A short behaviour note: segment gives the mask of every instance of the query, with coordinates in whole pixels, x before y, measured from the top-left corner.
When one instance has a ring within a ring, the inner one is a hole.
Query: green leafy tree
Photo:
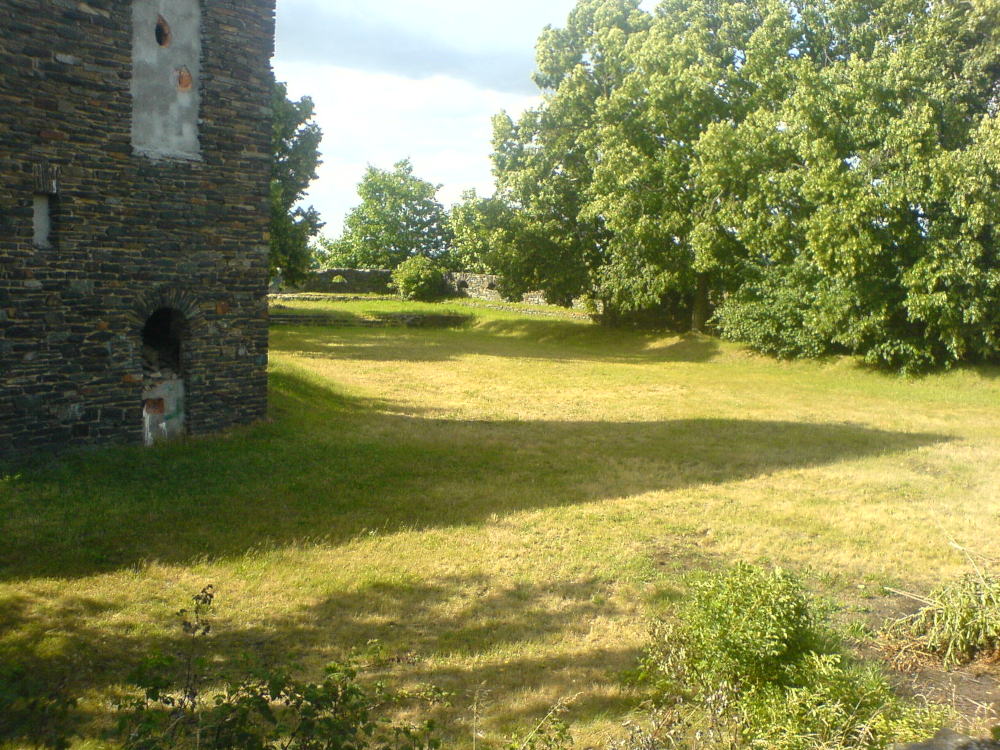
[[[347,215],[343,235],[335,241],[323,241],[326,265],[355,268],[394,269],[407,258],[421,256],[435,259],[442,265],[449,266],[450,231],[445,210],[435,197],[440,187],[415,176],[409,159],[395,164],[391,171],[369,166],[358,187],[361,203]]]
[[[481,198],[473,190],[463,194],[463,200],[452,208],[449,219],[454,237],[453,259],[457,267],[469,271],[500,275],[497,291],[506,299],[518,302],[525,292],[545,288],[552,301],[566,302],[567,293],[554,291],[560,289],[558,270],[555,266],[557,253],[546,256],[545,250],[552,247],[550,241],[539,229],[539,225],[526,213],[515,209],[508,201],[496,196]],[[549,285],[542,284],[542,269],[549,269],[553,275],[548,277]]]
[[[639,8],[639,0],[581,0],[569,15],[566,28],[546,28],[537,42],[535,80],[544,95],[542,105],[525,113],[516,122],[504,113],[494,118],[493,162],[497,186],[496,198],[516,212],[517,220],[509,225],[513,240],[505,245],[501,272],[512,291],[543,290],[550,301],[564,303],[577,296],[595,292],[595,272],[602,266],[608,234],[600,216],[583,214],[593,178],[596,101],[619,85],[630,64],[624,53],[629,37],[647,28],[651,16]]]
[[[310,241],[323,225],[314,207],[303,207],[299,204],[312,180],[317,176],[316,170],[320,163],[318,150],[322,135],[320,128],[313,120],[314,106],[310,97],[304,97],[295,103],[288,98],[285,84],[275,81],[272,94],[272,160],[270,186],[270,272],[272,277],[280,275],[291,281],[301,278],[312,265]]]
[[[599,129],[589,213],[602,218],[611,234],[605,262],[599,272],[600,286],[614,308],[633,315],[647,311],[668,325],[703,330],[710,312],[710,302],[740,282],[727,260],[738,248],[738,240],[718,218],[719,194],[698,184],[700,136],[714,123],[739,123],[759,105],[782,97],[788,86],[789,51],[796,40],[786,5],[768,0],[663,0],[648,31],[632,38],[625,53],[631,64],[621,84],[597,101]]]
[[[464,271],[476,273],[497,273],[500,266],[498,256],[502,255],[500,248],[510,243],[509,230],[514,220],[514,213],[507,204],[496,198],[479,196],[474,189],[464,192],[460,202],[452,206],[448,218],[449,227],[452,234],[452,256],[456,267]]]
[[[742,122],[710,125],[699,143],[701,185],[719,196],[718,220],[738,237],[745,280],[717,313],[722,332],[767,351],[789,356],[844,351],[862,355],[868,362],[906,371],[998,356],[1000,274],[994,230],[1000,174],[997,168],[996,111],[1000,60],[996,5],[953,2],[926,4],[912,0],[873,5],[853,0],[834,4],[806,3],[794,22],[799,26],[796,75],[787,96],[764,103]]]

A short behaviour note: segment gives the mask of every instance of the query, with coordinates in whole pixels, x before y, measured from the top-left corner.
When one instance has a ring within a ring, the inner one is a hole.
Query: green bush
[[[880,669],[855,663],[839,653],[841,645],[819,618],[800,584],[787,573],[740,564],[730,570],[694,581],[688,595],[672,619],[657,624],[639,675],[655,688],[656,709],[649,728],[634,729],[621,750],[650,747],[732,748],[755,747],[781,750],[883,748],[892,743],[930,737],[948,718],[946,711],[914,705],[897,697]]]
[[[977,571],[945,584],[932,592],[929,598],[930,603],[915,614],[892,623],[888,629],[891,633],[916,638],[929,652],[941,655],[947,666],[968,662],[982,655],[993,656],[1000,654],[1000,581],[993,575]]]
[[[150,656],[134,674],[131,681],[142,695],[121,701],[117,734],[124,750],[265,750],[433,750],[440,747],[432,720],[412,724],[388,718],[393,709],[412,702],[437,703],[444,697],[440,691],[426,689],[416,692],[389,692],[380,682],[370,686],[362,683],[357,669],[350,663],[329,665],[322,680],[315,682],[294,679],[284,670],[272,670],[258,676],[224,683],[221,689],[206,690],[204,685],[216,682],[208,671],[213,663],[206,639],[212,629],[210,621],[215,594],[210,585],[193,597],[194,608],[178,612],[185,643],[177,654]]]
[[[653,643],[644,665],[644,672],[659,679],[661,692],[680,692],[695,697],[704,697],[715,692],[721,684],[743,690],[765,684],[787,682],[789,670],[807,653],[820,647],[821,635],[816,626],[806,595],[794,578],[781,570],[770,571],[740,563],[728,571],[692,581],[689,594],[672,621],[659,623],[655,626]]]
[[[432,301],[444,297],[446,293],[446,286],[443,271],[429,258],[422,256],[413,256],[400,264],[393,272],[390,286],[398,291],[404,300]]]
[[[805,261],[798,261],[789,265],[758,269],[754,277],[726,298],[716,310],[713,319],[722,337],[730,340],[742,342],[759,352],[783,358],[819,357],[841,350],[832,343],[838,323],[836,315],[829,314],[824,300],[831,296],[830,285],[819,270]]]

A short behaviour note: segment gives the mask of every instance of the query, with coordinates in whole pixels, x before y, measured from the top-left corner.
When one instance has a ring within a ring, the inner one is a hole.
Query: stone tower
[[[0,427],[0,458],[46,446],[152,441],[185,433],[204,434],[263,418],[266,409],[268,184],[270,159],[270,58],[273,50],[274,0],[0,0]]]

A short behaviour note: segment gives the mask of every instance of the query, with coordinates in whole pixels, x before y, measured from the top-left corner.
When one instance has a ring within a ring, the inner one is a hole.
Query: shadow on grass
[[[304,326],[302,325],[365,328],[386,327],[429,328],[463,328],[472,324],[476,319],[472,315],[456,313],[437,313],[422,311],[372,312],[366,315],[357,314],[349,311],[337,310],[330,312],[314,311],[281,307],[276,309],[272,308],[270,315],[270,325]]]
[[[481,524],[520,511],[596,502],[606,498],[750,478],[763,473],[907,451],[949,439],[940,435],[892,433],[853,425],[714,419],[614,423],[590,421],[462,422],[396,413],[393,403],[351,398],[297,372],[276,372],[271,375],[272,422],[219,437],[146,450],[130,447],[78,453],[22,465],[0,479],[0,579],[21,587],[17,595],[0,601],[0,665],[30,698],[113,689],[134,666],[151,653],[177,653],[184,641],[177,629],[142,631],[129,624],[107,625],[111,603],[77,596],[55,598],[31,592],[31,578],[70,579],[137,566],[148,560],[182,564],[207,559],[236,559],[263,545],[286,546],[309,540],[338,545],[372,528],[386,531]],[[577,628],[582,636],[595,617],[615,615],[596,597],[598,583],[525,584],[498,591],[473,575],[414,583],[374,583],[246,628],[219,622],[211,645],[222,674],[239,679],[244,658],[254,667],[299,661],[313,665],[332,656],[330,644],[358,644],[375,637],[401,652],[413,649],[413,661],[397,668],[400,675],[453,689],[484,681],[496,695],[516,695],[527,684],[539,695],[570,695],[587,685],[575,709],[577,716],[620,715],[627,699],[594,687],[634,663],[635,652],[598,645],[584,653],[517,658],[520,643],[555,639]],[[533,698],[505,702],[494,719],[500,725],[526,719],[549,708]],[[108,718],[74,713],[80,727]],[[149,618],[169,617],[174,608],[158,604]],[[472,696],[461,697],[457,711],[467,710]],[[469,667],[456,666],[452,655],[465,656]],[[28,732],[36,715],[28,713]]]
[[[639,653],[628,648],[601,648],[552,657],[490,658],[496,650],[572,633],[585,635],[594,616],[618,614],[611,605],[593,599],[600,582],[526,584],[490,591],[487,577],[457,576],[418,584],[375,583],[327,599],[287,616],[267,618],[250,627],[237,627],[215,612],[211,637],[194,640],[182,634],[177,619],[166,614],[167,629],[151,636],[128,626],[93,628],[82,615],[108,610],[112,605],[70,597],[38,607],[29,595],[0,600],[0,647],[0,677],[13,677],[28,700],[4,704],[5,694],[0,690],[0,707],[7,709],[0,727],[0,741],[18,739],[45,744],[58,720],[60,730],[92,737],[110,717],[74,709],[56,715],[50,706],[67,705],[66,699],[95,691],[117,690],[147,658],[176,657],[177,665],[158,668],[157,674],[179,687],[185,655],[192,652],[203,665],[202,685],[237,682],[264,671],[294,669],[310,679],[318,679],[323,663],[346,658],[345,648],[378,639],[379,651],[362,649],[360,658],[374,673],[432,685],[454,693],[454,708],[446,712],[445,722],[455,726],[472,713],[469,686],[485,683],[492,694],[506,697],[528,687],[539,694],[566,696],[583,690],[574,710],[580,716],[626,711],[627,696],[611,696],[594,686],[616,682],[614,675],[634,665]],[[487,712],[485,722],[503,726],[543,715],[549,707],[543,700]],[[240,601],[226,601],[225,591],[218,592],[221,611],[239,609]],[[473,666],[453,666],[455,656],[480,655]],[[346,645],[332,652],[330,643]]]
[[[279,333],[281,348],[299,356],[328,357],[373,361],[447,361],[468,355],[554,360],[574,360],[643,363],[683,362],[698,363],[712,361],[720,352],[718,339],[689,333],[672,339],[661,334],[630,331],[624,336],[621,331],[573,321],[529,320],[518,319],[483,322],[462,333],[461,337],[415,333],[408,337],[394,331],[390,340],[383,334],[363,330],[337,331],[283,327]]]
[[[387,531],[477,524],[492,516],[749,478],[765,473],[910,450],[949,439],[941,435],[896,433],[847,424],[818,424],[728,419],[688,419],[659,422],[536,421],[457,421],[391,413],[389,405],[350,399],[298,374],[275,373],[271,379],[274,422],[213,439],[196,440],[152,450],[121,448],[67,455],[45,464],[27,464],[0,481],[0,514],[4,543],[0,551],[0,580],[13,581],[40,577],[75,578],[155,561],[174,563],[239,556],[260,545],[282,546],[310,539],[337,545],[372,527]]]

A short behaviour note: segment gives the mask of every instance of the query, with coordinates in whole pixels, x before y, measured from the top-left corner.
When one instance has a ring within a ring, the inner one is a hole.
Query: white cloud
[[[327,225],[323,232],[329,236],[339,235],[343,216],[358,200],[355,189],[369,163],[383,169],[404,158],[411,158],[416,176],[444,186],[438,197],[447,204],[457,199],[462,191],[475,186],[480,192],[491,192],[490,160],[491,116],[504,109],[516,113],[537,102],[536,98],[482,89],[463,81],[439,76],[417,81],[397,76],[301,62],[274,61],[277,80],[287,81],[291,98],[311,95],[316,105],[316,119],[325,132],[321,148],[324,163],[306,201],[317,207]]]
[[[535,41],[546,24],[562,26],[577,0],[313,0],[279,0],[277,54],[274,65],[278,80],[287,82],[291,97],[311,96],[317,105],[317,120],[324,132],[322,148],[324,163],[306,202],[314,204],[327,224],[324,234],[338,236],[345,213],[358,201],[355,190],[368,162],[383,169],[408,156],[418,177],[444,185],[438,197],[447,204],[457,200],[462,191],[475,186],[482,194],[491,192],[490,161],[491,117],[503,109],[515,114],[537,103],[530,81]],[[654,0],[644,0],[643,7],[650,10]]]

